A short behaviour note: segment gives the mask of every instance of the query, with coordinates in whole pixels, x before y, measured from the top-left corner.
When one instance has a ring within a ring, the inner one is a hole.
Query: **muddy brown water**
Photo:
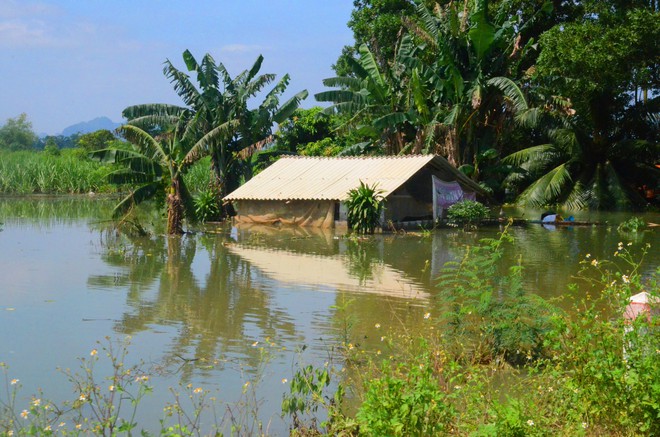
[[[280,417],[280,403],[298,363],[321,365],[334,359],[333,347],[344,341],[366,350],[376,350],[384,332],[425,330],[424,316],[440,306],[436,277],[444,264],[460,256],[465,245],[475,245],[480,239],[497,236],[500,228],[486,228],[473,232],[445,228],[427,233],[387,234],[358,242],[330,232],[306,229],[209,227],[182,237],[127,237],[106,229],[113,203],[106,200],[60,199],[0,199],[0,361],[10,367],[6,377],[19,379],[22,387],[17,398],[18,411],[28,407],[31,395],[43,390],[43,397],[59,402],[75,399],[78,395],[58,368],[79,369],[79,360],[107,343],[131,336],[128,361],[140,364],[150,374],[154,392],[140,406],[140,426],[156,431],[166,403],[173,400],[168,388],[183,391],[187,385],[203,388],[219,399],[220,410],[246,400],[271,434],[283,434],[289,423]],[[656,269],[660,260],[658,230],[622,235],[616,225],[632,215],[624,213],[577,213],[575,218],[606,223],[599,226],[548,228],[536,224],[508,229],[516,243],[507,250],[504,264],[511,265],[523,260],[525,290],[548,299],[583,292],[567,290],[587,253],[594,259],[611,259],[620,241],[637,251],[648,243],[652,245],[641,270],[648,275]],[[103,358],[96,366],[101,385],[110,370]],[[508,215],[536,217],[540,211],[506,210]],[[659,214],[646,214],[646,221],[660,223]],[[158,213],[153,213],[144,220],[158,223]]]

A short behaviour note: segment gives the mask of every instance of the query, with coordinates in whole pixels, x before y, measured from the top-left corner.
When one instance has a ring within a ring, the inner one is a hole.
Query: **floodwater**
[[[461,256],[465,246],[496,235],[501,229],[487,228],[474,232],[451,229],[395,235],[380,235],[362,242],[321,231],[297,229],[209,227],[182,237],[131,237],[108,230],[106,221],[113,207],[110,201],[62,198],[56,199],[0,199],[0,361],[8,365],[7,379],[19,379],[22,387],[17,398],[18,411],[28,407],[33,393],[59,403],[80,396],[60,369],[80,369],[80,360],[98,348],[100,360],[95,370],[100,387],[110,370],[101,348],[131,336],[127,364],[141,364],[155,390],[139,407],[140,426],[157,432],[165,404],[174,400],[169,388],[179,392],[199,387],[218,399],[219,417],[232,408],[235,422],[253,424],[252,415],[262,421],[264,433],[285,434],[289,423],[280,417],[280,403],[298,364],[340,364],[335,348],[342,343],[374,350],[385,332],[422,329],[425,314],[440,306],[436,278],[444,264]],[[575,219],[598,221],[604,225],[549,229],[536,224],[508,229],[515,241],[504,257],[510,265],[523,262],[525,290],[549,298],[575,295],[568,289],[587,253],[594,259],[612,259],[618,242],[631,243],[630,250],[637,253],[648,243],[652,244],[641,270],[649,275],[660,262],[658,230],[624,235],[615,228],[631,214],[577,214]],[[540,212],[508,210],[508,215],[536,217]],[[645,220],[660,224],[660,214],[646,214]],[[6,390],[0,386],[0,402]],[[153,215],[145,220],[160,221]]]

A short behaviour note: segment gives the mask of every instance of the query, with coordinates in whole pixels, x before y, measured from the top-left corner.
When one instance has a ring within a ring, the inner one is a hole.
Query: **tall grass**
[[[67,194],[97,192],[109,192],[117,190],[107,183],[107,176],[115,167],[90,160],[78,149],[65,149],[58,155],[32,151],[0,152],[0,193],[7,194]]]

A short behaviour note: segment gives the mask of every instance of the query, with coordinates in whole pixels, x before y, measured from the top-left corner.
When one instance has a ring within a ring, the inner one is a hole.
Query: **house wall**
[[[241,200],[233,203],[238,214],[233,218],[235,222],[240,223],[263,224],[282,224],[326,228],[334,228],[335,201],[299,200],[291,200],[287,201],[273,200]]]

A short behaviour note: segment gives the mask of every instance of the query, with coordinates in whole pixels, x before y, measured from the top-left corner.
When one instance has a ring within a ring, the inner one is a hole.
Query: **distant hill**
[[[66,128],[62,131],[62,136],[70,136],[77,133],[87,133],[94,132],[98,130],[104,129],[112,131],[121,125],[120,123],[116,123],[106,117],[99,117],[90,121],[77,123]]]

